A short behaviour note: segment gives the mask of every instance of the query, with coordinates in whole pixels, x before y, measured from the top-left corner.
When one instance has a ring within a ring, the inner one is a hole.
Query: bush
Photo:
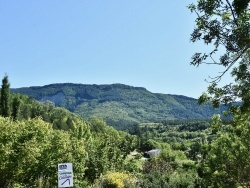
[[[105,175],[100,177],[98,181],[94,186],[94,187],[103,188],[131,188],[136,186],[136,178],[131,174],[130,174],[123,172],[110,172]]]

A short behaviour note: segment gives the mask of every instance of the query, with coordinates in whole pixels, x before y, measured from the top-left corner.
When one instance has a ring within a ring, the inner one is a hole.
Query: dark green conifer
[[[9,117],[10,115],[10,85],[8,80],[8,76],[6,74],[2,80],[1,97],[1,115],[4,117]]]

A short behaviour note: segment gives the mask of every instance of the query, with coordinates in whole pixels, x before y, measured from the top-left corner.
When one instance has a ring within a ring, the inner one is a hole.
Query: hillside
[[[180,95],[160,94],[150,92],[144,88],[140,87],[134,87],[122,84],[100,85],[90,85],[66,83],[64,84],[53,84],[40,87],[32,87],[11,89],[12,92],[24,94],[32,97],[39,101],[43,102],[48,100],[54,102],[56,106],[63,107],[85,118],[88,118],[94,116],[103,118],[111,125],[118,126],[122,126],[126,124],[132,124],[144,122],[151,122],[169,119],[197,119],[210,118],[215,113],[222,113],[223,108],[215,110],[209,105],[198,105],[196,99]]]

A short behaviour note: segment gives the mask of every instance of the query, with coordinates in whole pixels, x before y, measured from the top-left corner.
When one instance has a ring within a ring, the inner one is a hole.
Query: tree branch
[[[238,28],[238,23],[236,18],[232,7],[229,1],[227,0],[226,1],[231,11],[234,21],[234,22]]]
[[[223,72],[219,72],[220,74],[221,75],[211,78],[213,77],[209,77],[213,80],[208,83],[218,83],[225,74],[227,72],[228,72],[231,67],[240,59],[243,54],[247,51],[248,47],[247,47],[241,52],[242,53],[238,55],[230,64]]]

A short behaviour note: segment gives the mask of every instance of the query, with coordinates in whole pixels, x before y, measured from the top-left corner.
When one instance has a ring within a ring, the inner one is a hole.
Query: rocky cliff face
[[[56,106],[58,106],[66,99],[66,95],[62,92],[60,92],[58,93],[53,95],[47,96],[42,97],[39,101],[42,102],[49,101],[53,102]]]

